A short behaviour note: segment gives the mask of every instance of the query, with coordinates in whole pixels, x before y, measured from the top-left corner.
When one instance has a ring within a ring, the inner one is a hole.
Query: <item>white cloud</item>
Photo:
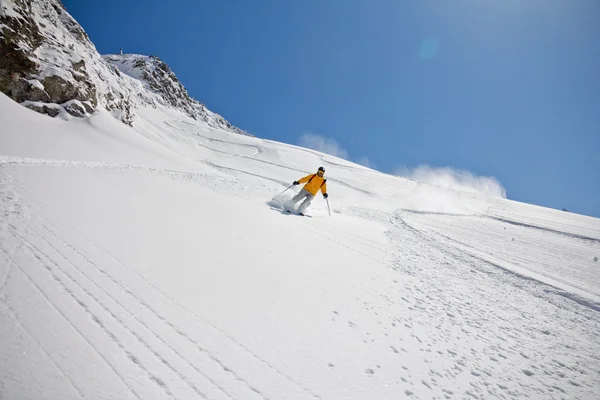
[[[506,190],[498,180],[494,177],[478,176],[468,171],[445,167],[433,168],[426,164],[413,168],[402,167],[394,174],[417,181],[426,183],[448,189],[466,192],[478,193],[494,197],[506,198]]]
[[[357,159],[356,162],[357,163],[369,168],[374,169],[376,170],[378,166],[367,157],[366,156],[362,156]]]
[[[340,158],[348,159],[348,152],[339,145],[335,140],[336,139],[326,137],[309,132],[304,132],[301,136],[298,143],[300,146],[308,148]]]
[[[375,164],[367,156],[362,156],[354,160],[350,158],[348,151],[338,144],[336,140],[332,138],[323,136],[310,132],[305,132],[300,137],[298,143],[299,146],[311,149],[340,158],[360,164],[373,169],[377,168]],[[355,141],[352,139],[351,143]]]

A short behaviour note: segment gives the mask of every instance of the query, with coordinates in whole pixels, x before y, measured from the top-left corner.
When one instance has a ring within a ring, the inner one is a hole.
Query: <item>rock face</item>
[[[191,118],[204,122],[213,127],[243,134],[247,133],[233,126],[220,116],[209,111],[199,102],[191,98],[168,66],[156,56],[118,55],[101,56],[83,29],[67,11],[60,0],[0,0],[0,91],[22,105],[49,116],[69,115],[83,118],[101,109],[107,110],[126,124],[133,125],[137,119],[136,110],[142,107],[166,107],[178,110]]]
[[[248,133],[232,125],[221,116],[211,112],[201,103],[189,96],[188,92],[172,71],[169,66],[158,57],[153,55],[148,56],[133,54],[126,54],[122,55],[106,55],[102,58],[115,69],[120,76],[126,76],[142,83],[145,93],[138,91],[137,98],[156,107],[156,103],[180,110],[193,119],[206,122],[209,126],[242,134],[248,135]],[[159,96],[151,97],[147,93],[152,93]]]
[[[36,110],[53,115],[57,109],[54,105],[61,106],[70,101],[79,101],[85,110],[93,110],[100,105],[110,110],[122,106],[119,101],[103,102],[98,99],[99,90],[112,93],[115,99],[125,99],[125,93],[117,87],[100,87],[95,80],[101,80],[106,68],[97,61],[101,60],[90,40],[78,23],[68,14],[59,0],[36,1],[32,0],[1,0],[0,23],[0,90],[16,101]],[[74,109],[68,106],[65,111],[69,112]],[[82,115],[79,111],[73,115]]]

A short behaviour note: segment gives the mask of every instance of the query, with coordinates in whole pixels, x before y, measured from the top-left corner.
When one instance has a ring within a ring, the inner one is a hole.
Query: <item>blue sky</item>
[[[354,0],[253,1],[141,0],[89,2],[62,0],[70,13],[80,22],[102,54],[118,52],[121,46],[126,53],[155,54],[168,63],[193,96],[238,126],[258,136],[295,144],[306,131],[333,139],[351,160],[365,162],[365,157],[380,170],[391,173],[404,166],[427,164],[436,167],[448,166],[498,178],[512,199],[600,217],[600,22],[600,0],[443,0],[434,1]]]

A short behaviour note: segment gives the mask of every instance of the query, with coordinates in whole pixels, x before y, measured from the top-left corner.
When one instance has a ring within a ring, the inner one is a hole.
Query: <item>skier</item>
[[[304,199],[304,200],[298,208],[297,214],[304,216],[303,213],[310,204],[320,189],[324,198],[328,199],[326,180],[324,177],[325,170],[323,167],[319,167],[317,173],[306,176],[297,181],[293,181],[293,185],[298,185],[302,183],[306,183],[299,193],[293,197],[292,202],[295,204]]]

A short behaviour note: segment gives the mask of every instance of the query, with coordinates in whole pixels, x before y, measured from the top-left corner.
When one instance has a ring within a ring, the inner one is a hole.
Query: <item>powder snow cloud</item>
[[[456,169],[449,167],[432,167],[426,164],[411,168],[402,167],[398,169],[395,174],[409,179],[434,185],[442,188],[466,192],[478,193],[493,197],[506,198],[506,190],[500,182],[494,177],[482,176],[478,176],[467,170]]]

